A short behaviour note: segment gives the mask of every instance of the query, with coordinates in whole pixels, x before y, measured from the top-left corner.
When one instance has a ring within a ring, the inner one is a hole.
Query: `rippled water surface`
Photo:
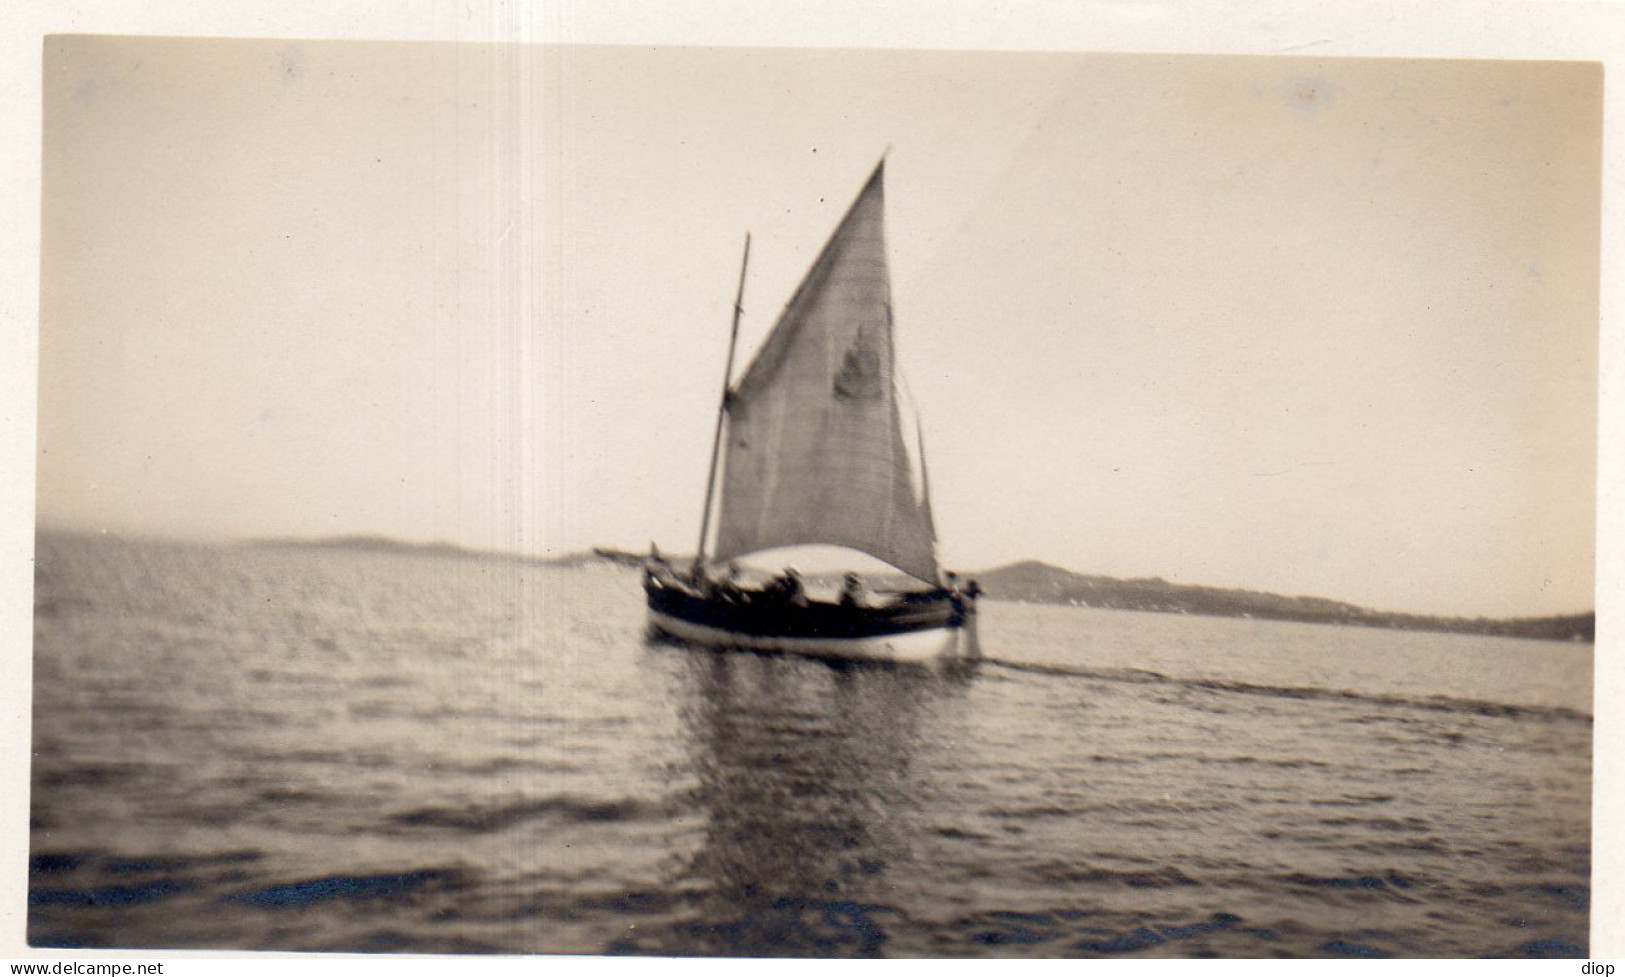
[[[42,537],[38,552],[30,940],[39,946],[757,955],[1584,956],[1588,936],[1591,646],[984,602],[980,637],[988,660],[971,674],[947,675],[705,651],[646,642],[637,574],[601,564],[568,569],[483,559]]]

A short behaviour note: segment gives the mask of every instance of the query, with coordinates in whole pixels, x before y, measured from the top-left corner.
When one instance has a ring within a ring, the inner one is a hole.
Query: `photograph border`
[[[1284,55],[1307,58],[1380,57],[1596,61],[1604,64],[1602,292],[1600,298],[1595,703],[1613,703],[1625,696],[1625,664],[1617,653],[1625,532],[1620,485],[1607,474],[1624,471],[1625,345],[1612,323],[1620,307],[1625,159],[1618,152],[1625,114],[1605,108],[1617,98],[1625,65],[1625,6],[1614,4],[1443,2],[1411,4],[1369,2],[1120,4],[1097,0],[1037,0],[997,5],[961,0],[933,4],[927,17],[909,0],[823,0],[811,6],[714,2],[683,7],[640,0],[613,5],[504,4],[494,0],[454,2],[224,4],[189,6],[114,0],[73,5],[25,0],[7,13],[0,69],[7,97],[0,138],[5,167],[0,215],[0,349],[0,473],[0,704],[0,867],[0,957],[63,957],[62,951],[31,951],[25,943],[30,758],[32,609],[39,294],[41,55],[46,34],[71,33],[170,36],[543,43],[899,48],[967,50]],[[1625,957],[1625,793],[1625,735],[1615,709],[1595,709],[1591,957]]]

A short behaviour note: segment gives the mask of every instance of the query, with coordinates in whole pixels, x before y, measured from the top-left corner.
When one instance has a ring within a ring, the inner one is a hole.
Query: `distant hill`
[[[311,539],[283,538],[254,541],[252,545],[267,548],[311,548],[349,550],[361,552],[387,552],[437,556],[472,557],[489,555],[444,542],[418,543],[402,541],[380,536],[352,535],[348,536]]]
[[[592,558],[617,565],[635,568],[641,568],[646,558],[644,554],[604,547],[594,547],[591,552]],[[665,557],[674,565],[686,564],[691,558],[676,556]]]
[[[1556,640],[1594,641],[1595,614],[1509,619],[1457,618],[1376,611],[1324,598],[1280,595],[1266,592],[1177,584],[1158,578],[1121,579],[1080,574],[1041,562],[1024,561],[974,575],[989,598],[1103,608],[1420,630],[1455,632]]]
[[[608,551],[588,553],[573,553],[555,557],[538,557],[508,552],[468,548],[445,542],[417,543],[370,535],[352,535],[337,537],[315,538],[281,538],[252,541],[249,545],[265,548],[321,549],[424,556],[460,559],[500,560],[527,564],[551,566],[577,566],[602,560],[622,563],[627,555]]]

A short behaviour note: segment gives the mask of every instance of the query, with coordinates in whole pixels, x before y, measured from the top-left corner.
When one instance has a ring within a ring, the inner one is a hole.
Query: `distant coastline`
[[[990,599],[1107,609],[1511,637],[1545,640],[1595,642],[1595,612],[1527,618],[1465,618],[1378,611],[1324,598],[1284,595],[1248,590],[1173,583],[1160,578],[1125,579],[1082,574],[1036,561],[1023,561],[970,574]],[[535,565],[570,567],[599,563],[633,567],[641,565],[644,555],[605,547],[553,557],[536,557],[467,548],[444,542],[412,543],[379,536],[353,535],[318,539],[283,538],[254,541],[249,545],[262,547],[309,548],[461,558],[499,559]],[[672,562],[686,562],[686,557],[671,555]]]
[[[1460,633],[1551,640],[1594,642],[1595,612],[1527,618],[1466,618],[1379,611],[1329,599],[1173,583],[1159,578],[1124,579],[1080,574],[1036,561],[1026,561],[975,574],[989,596],[1030,602],[1117,609],[1424,631]]]
[[[348,535],[333,537],[309,538],[292,537],[263,539],[247,541],[244,545],[269,549],[324,549],[357,552],[428,556],[462,559],[499,560],[533,565],[570,567],[599,562],[627,563],[627,556],[611,551],[576,552],[555,557],[538,557],[502,551],[474,549],[443,541],[418,543],[373,535]],[[642,557],[630,556],[630,566],[639,564]]]

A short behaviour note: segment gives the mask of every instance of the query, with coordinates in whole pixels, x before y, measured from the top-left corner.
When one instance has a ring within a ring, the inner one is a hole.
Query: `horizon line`
[[[154,532],[75,527],[36,521],[35,536],[50,534],[86,537],[110,537],[131,541],[144,541],[204,546],[231,546],[277,544],[310,546],[349,541],[385,543],[405,549],[430,549],[451,550],[463,555],[535,562],[562,562],[574,557],[595,557],[601,551],[636,556],[644,555],[616,545],[592,544],[572,549],[532,553],[516,550],[478,548],[443,540],[415,540],[373,532],[342,532],[317,536],[248,536],[225,538],[191,538]],[[1465,621],[1516,621],[1596,615],[1596,605],[1573,611],[1501,616],[1393,610],[1370,607],[1340,598],[1260,589],[1253,587],[1184,582],[1161,576],[1120,576],[1078,570],[1032,557],[1023,557],[969,571],[955,571],[962,575],[993,572],[1025,564],[1035,564],[1082,577],[1095,577],[1123,582],[1157,581],[1174,586],[1269,595],[1294,599],[1326,600],[1373,613]],[[692,558],[692,554],[661,551],[666,559]]]

